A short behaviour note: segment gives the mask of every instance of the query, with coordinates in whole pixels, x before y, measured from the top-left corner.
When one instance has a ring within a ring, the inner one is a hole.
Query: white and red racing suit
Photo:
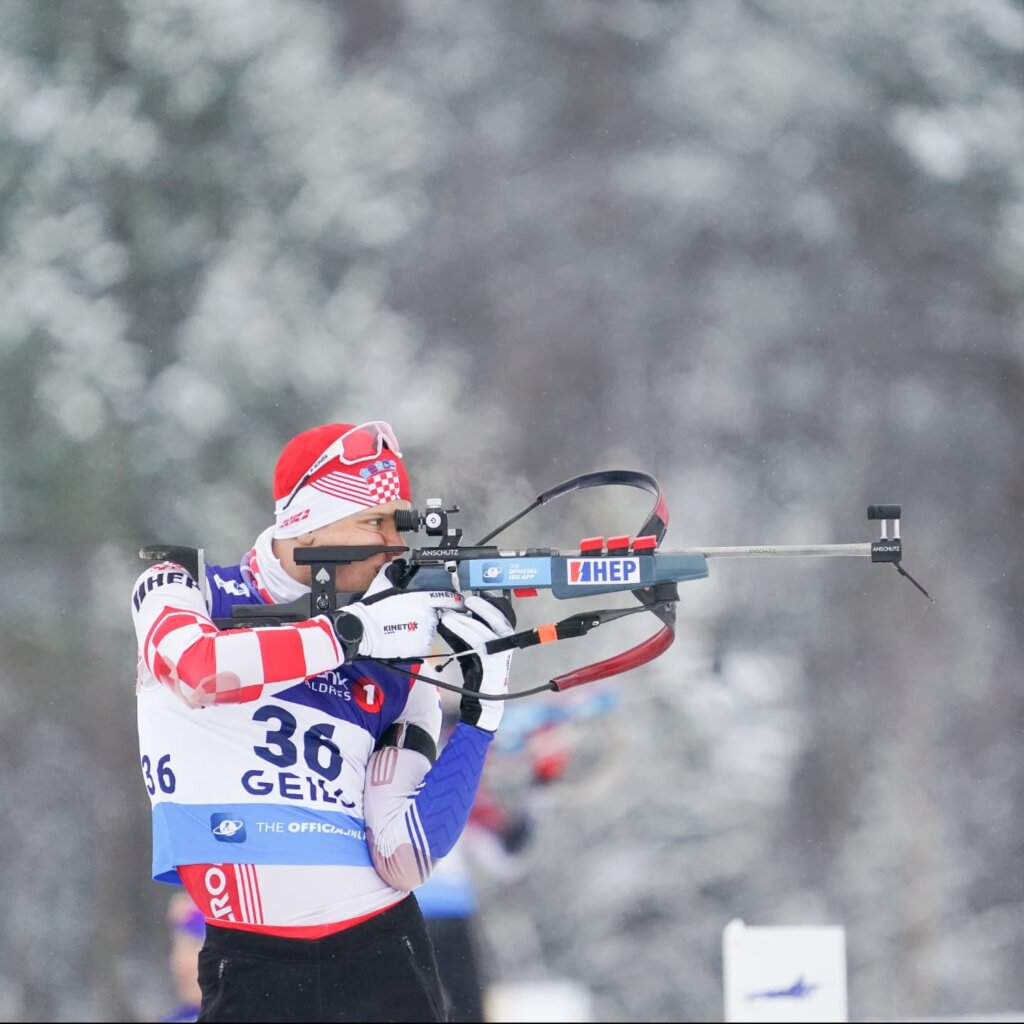
[[[345,665],[329,619],[322,616],[283,625],[221,629],[212,620],[229,618],[233,605],[289,602],[309,590],[290,579],[273,554],[267,529],[238,566],[205,566],[203,587],[176,562],[153,564],[140,575],[133,588],[132,613],[138,640],[138,726],[142,774],[152,805],[154,879],[184,885],[210,924],[296,938],[318,938],[352,926],[397,903],[429,876],[436,861],[448,853],[463,829],[474,800],[492,734],[460,722],[435,761],[442,717],[438,688],[388,666],[361,660]]]

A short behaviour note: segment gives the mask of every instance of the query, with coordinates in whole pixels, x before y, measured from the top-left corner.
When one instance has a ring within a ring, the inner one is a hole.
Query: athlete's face
[[[398,500],[366,509],[303,535],[298,538],[298,547],[345,546],[366,546],[371,545],[396,546],[404,544],[402,534],[395,528],[394,513],[400,509],[408,510],[411,506],[408,501]],[[360,593],[366,590],[381,567],[396,556],[388,554],[377,554],[363,561],[336,567],[335,584],[338,591]],[[301,582],[310,583],[310,566],[297,566],[305,572]]]

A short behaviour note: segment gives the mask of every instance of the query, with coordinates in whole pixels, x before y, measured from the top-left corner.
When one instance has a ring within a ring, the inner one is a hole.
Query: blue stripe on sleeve
[[[493,734],[461,722],[456,727],[435,763],[425,777],[422,788],[416,799],[418,815],[429,845],[431,856],[435,859],[445,856],[451,850],[464,828],[477,793],[482,772]]]

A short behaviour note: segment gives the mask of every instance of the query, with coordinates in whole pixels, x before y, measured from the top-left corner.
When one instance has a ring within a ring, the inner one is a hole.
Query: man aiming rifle
[[[290,603],[311,593],[311,567],[300,560],[303,550],[330,545],[399,547],[394,513],[411,508],[411,485],[393,429],[380,421],[358,425],[328,424],[304,431],[284,446],[274,471],[275,519],[237,565],[185,565],[168,559],[149,566],[132,587],[132,614],[138,640],[138,731],[142,774],[152,805],[153,879],[184,886],[206,920],[206,940],[199,957],[202,1021],[441,1021],[447,1018],[433,951],[413,892],[457,841],[472,807],[489,745],[501,719],[512,651],[488,654],[482,645],[513,633],[506,615],[485,597],[446,589],[396,589],[392,553],[382,553],[334,568],[333,589],[362,597],[300,621],[221,628],[235,607]],[[438,688],[419,675],[437,634],[459,655],[465,689],[455,730],[438,756],[442,712]]]

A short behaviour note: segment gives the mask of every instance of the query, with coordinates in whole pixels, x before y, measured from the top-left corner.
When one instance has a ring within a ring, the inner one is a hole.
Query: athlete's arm
[[[397,890],[412,890],[427,880],[436,862],[451,850],[469,818],[493,734],[460,722],[436,759],[435,754],[442,714],[437,688],[419,680],[413,685],[405,711],[389,732],[385,734],[369,762],[364,792],[364,817],[372,861],[379,875]]]
[[[220,630],[213,622],[199,588],[185,568],[170,561],[152,566],[140,575],[133,589],[132,615],[138,641],[140,660],[153,676],[193,706],[258,701],[266,685],[298,682],[337,667],[344,659],[330,621],[325,617],[277,626]]]

